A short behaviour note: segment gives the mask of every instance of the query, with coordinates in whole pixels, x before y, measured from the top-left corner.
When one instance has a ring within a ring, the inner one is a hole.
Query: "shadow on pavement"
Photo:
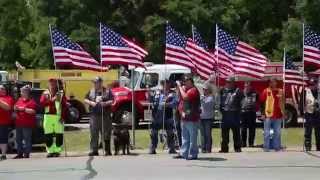
[[[90,172],[82,178],[81,179],[81,180],[85,180],[92,179],[98,174],[96,170],[93,168],[92,163],[94,159],[94,157],[89,157],[89,158],[86,163],[86,169],[84,169]]]
[[[254,166],[215,166],[197,165],[190,165],[190,167],[198,167],[205,168],[222,169],[265,169],[282,168],[315,168],[319,169],[320,167],[320,166],[312,165],[277,165],[271,166],[273,165],[267,166],[258,166],[260,165]]]
[[[316,158],[319,158],[320,160],[320,155],[315,154],[311,152],[305,152],[306,154]]]
[[[194,161],[225,161],[228,159],[216,157],[200,157],[196,160]]]

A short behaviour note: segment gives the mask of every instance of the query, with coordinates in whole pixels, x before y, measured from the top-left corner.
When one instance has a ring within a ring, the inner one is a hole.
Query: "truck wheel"
[[[297,124],[297,113],[294,107],[290,106],[291,105],[286,105],[285,107],[287,118],[286,116],[285,122],[287,127],[289,127],[296,126]]]
[[[15,129],[11,129],[9,132],[8,137],[8,148],[9,152],[15,151],[17,150],[16,135],[16,131]]]
[[[131,105],[127,105],[120,107],[119,110],[117,110],[114,114],[114,123],[119,124],[125,124],[131,126],[132,124],[132,110]],[[138,124],[138,119],[136,114],[135,119],[136,119],[135,121],[135,125],[137,128]]]
[[[80,120],[80,114],[78,109],[74,107],[70,106],[72,107],[69,107],[68,112],[68,117],[66,123],[78,123]]]

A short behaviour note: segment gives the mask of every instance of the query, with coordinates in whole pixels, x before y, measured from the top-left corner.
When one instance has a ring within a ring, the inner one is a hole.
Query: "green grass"
[[[80,152],[87,152],[89,149],[89,130],[82,130],[80,131],[69,131],[65,133],[67,147],[67,151]],[[282,144],[287,147],[291,148],[295,148],[302,147],[303,139],[303,132],[304,132],[302,128],[290,128],[282,131]],[[136,149],[147,149],[149,145],[150,141],[149,130],[136,130]],[[212,133],[213,135],[213,147],[216,148],[220,147],[220,129],[214,128]],[[262,129],[258,127],[256,134],[256,139],[255,144],[259,145],[263,143],[263,138]],[[230,147],[232,147],[232,137],[232,133],[230,133]],[[161,144],[159,144],[159,148],[163,148]]]

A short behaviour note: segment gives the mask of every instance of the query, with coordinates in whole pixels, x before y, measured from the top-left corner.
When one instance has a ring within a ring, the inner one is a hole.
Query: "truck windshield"
[[[132,84],[132,77],[130,77],[130,82],[129,87],[131,88],[135,87],[139,78],[140,74],[140,72],[134,71],[133,72],[133,87]]]

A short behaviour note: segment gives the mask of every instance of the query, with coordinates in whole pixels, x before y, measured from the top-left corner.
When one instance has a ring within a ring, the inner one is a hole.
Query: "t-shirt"
[[[182,100],[183,107],[179,107],[183,109],[180,109],[182,118],[182,120],[195,122],[200,120],[200,94],[197,88],[193,87],[189,89],[188,89],[186,94],[187,94],[188,99],[186,100]]]
[[[16,127],[23,127],[30,128],[34,128],[36,124],[36,115],[34,114],[29,114],[24,111],[17,111],[16,122],[15,120]],[[36,111],[37,106],[36,102],[32,99],[29,99],[19,98],[15,105],[17,107],[32,109]]]
[[[0,96],[0,101],[4,102],[10,106],[11,108],[11,110],[7,111],[1,108],[0,109],[0,125],[10,125],[12,123],[11,118],[12,111],[14,102],[13,98],[12,98],[9,96]]]
[[[273,119],[281,119],[283,117],[280,106],[281,94],[278,92],[281,90],[277,89],[273,89],[275,90],[272,90],[272,94],[273,98],[274,98],[273,111],[272,117],[269,118]],[[262,93],[260,100],[261,102],[265,103],[267,99],[268,96],[271,95],[270,93],[269,95],[266,88]]]

